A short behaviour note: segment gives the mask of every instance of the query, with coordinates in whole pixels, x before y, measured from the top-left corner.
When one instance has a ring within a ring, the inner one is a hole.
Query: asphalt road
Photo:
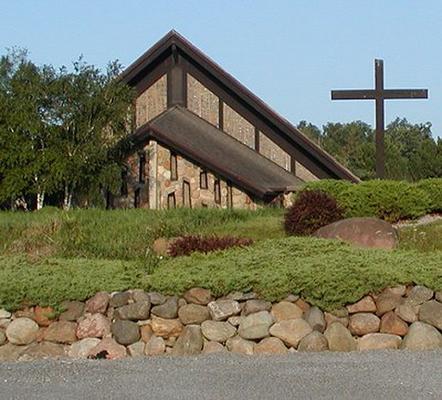
[[[212,400],[225,399],[270,399],[274,400],[297,399],[383,399],[387,400],[402,399],[442,399],[442,351],[434,352],[381,351],[365,353],[343,353],[297,354],[281,357],[244,357],[232,355],[179,358],[164,357],[117,361],[92,360],[80,361],[47,361],[12,363],[0,363],[0,399],[53,400],[88,399],[153,399],[158,400],[181,399],[208,399]]]

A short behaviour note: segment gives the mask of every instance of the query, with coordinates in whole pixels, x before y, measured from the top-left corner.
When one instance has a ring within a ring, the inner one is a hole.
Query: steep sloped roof
[[[241,101],[245,108],[259,115],[262,121],[291,145],[295,147],[304,160],[308,158],[321,167],[323,177],[328,177],[349,180],[356,183],[360,179],[307,137],[287,120],[283,118],[232,76],[224,70],[185,38],[175,31],[171,31],[134,62],[122,73],[121,78],[130,85],[136,86],[138,82],[142,81],[152,68],[163,62],[175,51],[179,51],[184,57],[195,65],[228,93]]]
[[[137,129],[130,139],[135,143],[142,145],[150,138],[155,139],[169,148],[229,181],[235,185],[262,199],[274,197],[278,193],[294,190],[302,186],[303,181],[260,154],[209,123],[184,107],[176,106],[165,111],[153,120]]]

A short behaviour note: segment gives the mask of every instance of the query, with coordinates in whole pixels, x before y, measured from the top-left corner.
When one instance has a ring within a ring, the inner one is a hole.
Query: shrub
[[[308,190],[300,193],[295,202],[286,212],[284,225],[286,233],[293,235],[307,235],[311,234],[321,227],[343,218],[343,209],[338,205],[336,201],[331,195],[319,190]]]
[[[430,199],[431,205],[431,211],[436,212],[442,212],[442,178],[432,178],[426,179],[420,181],[415,184],[417,188],[426,192]]]
[[[428,193],[417,185],[404,181],[374,180],[362,182],[358,184],[353,184],[349,182],[327,180],[308,183],[303,191],[322,190],[334,196],[341,207],[345,209],[345,217],[357,217],[374,216],[391,222],[395,222],[401,219],[416,218],[426,214],[430,211],[432,202]]]
[[[228,236],[224,236],[220,237],[216,236],[203,237],[198,235],[190,235],[181,237],[173,241],[169,246],[168,253],[173,257],[189,255],[194,252],[206,253],[218,250],[224,250],[233,247],[243,247],[251,245],[253,242],[251,239]]]

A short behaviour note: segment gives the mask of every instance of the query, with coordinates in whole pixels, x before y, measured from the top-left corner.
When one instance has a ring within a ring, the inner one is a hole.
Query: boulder
[[[405,336],[408,331],[408,327],[407,323],[402,320],[395,312],[391,311],[382,316],[381,320],[380,329],[380,333],[386,333],[399,336]]]
[[[164,338],[177,337],[181,334],[183,327],[182,323],[177,319],[164,319],[157,317],[153,316],[151,324],[152,330],[155,335],[159,336]]]
[[[226,348],[220,343],[212,341],[205,341],[204,344],[202,352],[204,354],[210,354],[215,353],[226,352]]]
[[[139,326],[134,322],[126,320],[116,320],[112,325],[112,333],[117,343],[124,345],[129,345],[139,341],[140,337]]]
[[[195,324],[199,324],[211,318],[207,307],[201,305],[193,304],[187,304],[178,309],[178,316],[180,320],[184,325]]]
[[[75,321],[82,316],[85,308],[85,304],[79,301],[68,301],[62,303],[62,307],[66,310],[59,316],[59,320],[74,321]]]
[[[372,297],[370,296],[366,296],[357,302],[346,307],[348,311],[350,314],[363,312],[365,313],[369,313],[376,312],[377,310],[376,305]]]
[[[36,306],[34,309],[34,320],[39,326],[46,327],[50,325],[52,321],[54,314],[54,309],[51,307],[44,307]]]
[[[76,334],[79,339],[90,338],[101,338],[106,336],[110,333],[111,329],[111,325],[109,319],[102,314],[98,313],[94,314],[88,315],[83,318],[79,320],[76,332]]]
[[[95,347],[100,343],[100,339],[96,338],[86,338],[73,343],[69,348],[68,353],[69,357],[77,359],[82,359],[87,358],[91,350]]]
[[[183,296],[187,303],[191,303],[201,305],[207,305],[211,302],[213,301],[213,297],[210,291],[210,290],[205,289],[201,288],[192,288],[185,292]]]
[[[235,327],[239,326],[242,321],[245,317],[243,316],[231,316],[233,317],[229,317],[227,321],[233,326],[235,326]]]
[[[152,328],[150,324],[147,324],[140,327],[140,331],[141,339],[146,343],[149,341],[153,334],[153,332]]]
[[[278,322],[283,320],[296,319],[301,318],[303,314],[303,310],[297,305],[293,303],[286,301],[282,301],[272,306],[271,313],[277,323]]]
[[[150,302],[144,301],[146,302],[139,302],[126,305],[119,308],[115,310],[115,318],[123,320],[133,320],[131,321],[140,320],[145,320],[149,318],[149,314],[151,305]]]
[[[181,334],[178,338],[173,348],[172,354],[174,355],[185,356],[200,354],[203,347],[203,338],[201,332],[201,327],[198,325],[186,325]]]
[[[327,327],[331,325],[333,322],[337,322],[341,323],[344,327],[348,327],[349,319],[348,317],[339,317],[331,313],[325,312],[324,315]]]
[[[396,229],[389,223],[378,218],[366,217],[358,217],[341,220],[318,229],[313,235],[317,237],[329,239],[337,239],[345,241],[356,247],[389,249],[393,249],[397,247],[398,243],[398,237]]]
[[[15,345],[11,343],[6,343],[5,345],[1,346],[0,347],[0,361],[17,361],[19,358],[22,352],[26,350],[29,346],[23,345]]]
[[[0,307],[0,319],[7,319],[11,318],[12,315],[11,312],[7,311],[8,310],[2,309]]]
[[[400,346],[402,341],[401,337],[396,335],[383,333],[369,333],[358,339],[358,350],[370,350],[393,349],[398,349]]]
[[[93,314],[96,313],[100,313],[104,314],[106,311],[109,304],[110,297],[109,293],[105,292],[97,292],[93,297],[86,301],[85,307],[85,311]]]
[[[4,332],[0,330],[0,346],[1,346],[5,344],[7,339],[5,334]]]
[[[270,329],[270,334],[282,340],[287,346],[296,348],[301,340],[303,338],[312,332],[312,328],[304,319],[298,318],[299,319],[283,320],[278,322],[273,325]]]
[[[36,340],[39,327],[37,323],[31,319],[23,317],[25,318],[18,318],[12,321],[8,326],[5,333],[8,340],[11,344],[18,345],[26,345],[31,343]]]
[[[231,316],[239,314],[242,311],[238,302],[233,300],[216,300],[218,301],[213,301],[208,304],[208,309],[212,319],[218,321],[225,320]]]
[[[65,349],[63,345],[49,342],[43,342],[39,343],[34,343],[26,347],[20,354],[18,361],[30,361],[38,359],[53,358],[59,358],[65,356]]]
[[[269,336],[269,329],[274,321],[272,315],[267,311],[261,311],[256,313],[246,316],[241,322],[239,326],[238,332],[241,337],[245,339],[260,339]]]
[[[362,336],[369,333],[379,332],[380,320],[376,315],[369,313],[358,313],[350,316],[348,328],[353,335]]]
[[[155,306],[151,309],[151,313],[156,316],[159,317],[167,319],[172,319],[177,318],[178,314],[178,298],[174,296],[167,299],[166,302],[160,305]]]
[[[272,306],[271,302],[270,302],[263,300],[254,299],[252,300],[247,300],[243,309],[243,314],[246,316],[250,314],[255,313],[261,311],[266,311],[270,310]]]
[[[322,333],[325,331],[326,327],[326,323],[325,319],[324,314],[318,307],[314,306],[309,309],[306,313],[304,317],[304,318],[309,324],[312,328],[314,330],[318,331]]]
[[[247,355],[253,355],[255,343],[253,341],[247,340],[244,339],[239,336],[235,336],[233,337],[228,339],[226,343],[226,346],[229,351],[235,353]]]
[[[152,293],[152,296],[148,293],[141,289],[136,289],[131,291],[131,297],[134,303],[135,302],[149,302],[154,305],[162,304],[166,299],[166,297],[157,293]],[[164,300],[161,302],[155,301],[155,295],[158,295],[158,297]]]
[[[408,304],[405,303],[400,305],[395,309],[395,313],[403,320],[409,323],[412,323],[418,320],[418,310],[419,306],[412,306]]]
[[[280,355],[287,354],[287,349],[283,342],[279,339],[275,337],[269,337],[262,339],[259,343],[255,344],[254,350],[254,354],[271,355],[278,354]]]
[[[436,292],[435,295],[435,299],[440,302],[442,302],[442,291],[438,291],[440,292]],[[1,310],[0,312],[0,316],[1,315]],[[0,317],[1,318],[2,318],[1,316]]]
[[[306,302],[306,301],[301,298],[299,298],[295,303],[303,312],[303,313],[307,312],[310,308],[310,304]]]
[[[127,350],[130,356],[133,357],[143,357],[144,355],[145,348],[145,344],[143,341],[139,341],[127,346]]]
[[[165,353],[166,347],[164,339],[162,337],[152,336],[150,340],[146,343],[145,348],[145,352],[143,353],[147,356],[155,356],[160,355]]]
[[[324,334],[328,342],[329,350],[332,351],[341,351],[345,352],[349,351],[353,351],[357,349],[357,345],[355,340],[352,336],[349,330],[345,328],[341,323],[335,322],[330,325],[326,330]]]
[[[411,324],[408,331],[407,335],[403,339],[401,347],[402,349],[417,350],[426,350],[437,349],[442,347],[442,335],[437,329],[430,325],[423,322],[418,321]]]
[[[45,331],[43,336],[44,340],[55,343],[70,344],[74,343],[77,339],[76,332],[77,328],[77,324],[75,322],[65,321],[57,321],[51,324]]]
[[[418,285],[413,287],[412,288],[409,292],[406,299],[406,303],[413,306],[420,305],[428,301],[432,298],[434,294],[433,290],[423,286]]]
[[[98,345],[91,349],[88,355],[88,358],[95,358],[99,357],[113,360],[114,359],[119,359],[127,357],[127,352],[126,347],[122,345],[117,343],[113,338],[108,337],[101,340]]]
[[[216,321],[206,320],[201,325],[202,332],[205,338],[209,340],[209,341],[213,341],[223,343],[228,339],[236,334],[236,329],[232,325],[227,322]]]
[[[298,345],[298,351],[309,352],[315,352],[324,351],[328,350],[328,342],[325,336],[321,332],[314,330],[303,338],[301,340]]]
[[[422,305],[419,310],[419,320],[423,322],[427,323],[441,330],[442,330],[442,304],[435,300],[431,300],[423,304]]]
[[[384,291],[376,298],[377,314],[379,317],[386,313],[395,309],[402,304],[404,300],[401,296],[388,291]]]
[[[114,293],[110,299],[109,304],[110,308],[111,307],[117,308],[128,304],[131,297],[130,293],[126,291],[127,292],[120,292]]]

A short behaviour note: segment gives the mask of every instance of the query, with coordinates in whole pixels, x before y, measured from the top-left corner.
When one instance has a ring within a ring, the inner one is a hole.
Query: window
[[[203,189],[208,189],[208,182],[207,171],[201,171],[200,174],[200,188]]]
[[[140,152],[139,155],[139,183],[145,183],[145,177],[146,159],[146,153],[144,152]]]
[[[227,185],[226,201],[228,209],[229,208],[233,208],[233,191],[231,183],[229,182]]]
[[[183,205],[186,207],[191,207],[191,191],[190,184],[189,182],[184,180],[183,183]]]
[[[141,189],[139,188],[137,188],[134,193],[134,206],[135,208],[139,208],[141,204]]]
[[[216,204],[221,204],[221,194],[220,181],[217,177],[214,182],[214,200]]]
[[[128,170],[127,166],[124,166],[121,172],[121,187],[120,192],[121,196],[127,196],[128,194]]]
[[[169,209],[176,208],[176,202],[175,193],[173,192],[169,194],[168,193],[167,200],[167,208]]]
[[[171,153],[170,158],[170,164],[171,180],[176,180],[178,179],[177,162],[177,155],[173,153]]]

